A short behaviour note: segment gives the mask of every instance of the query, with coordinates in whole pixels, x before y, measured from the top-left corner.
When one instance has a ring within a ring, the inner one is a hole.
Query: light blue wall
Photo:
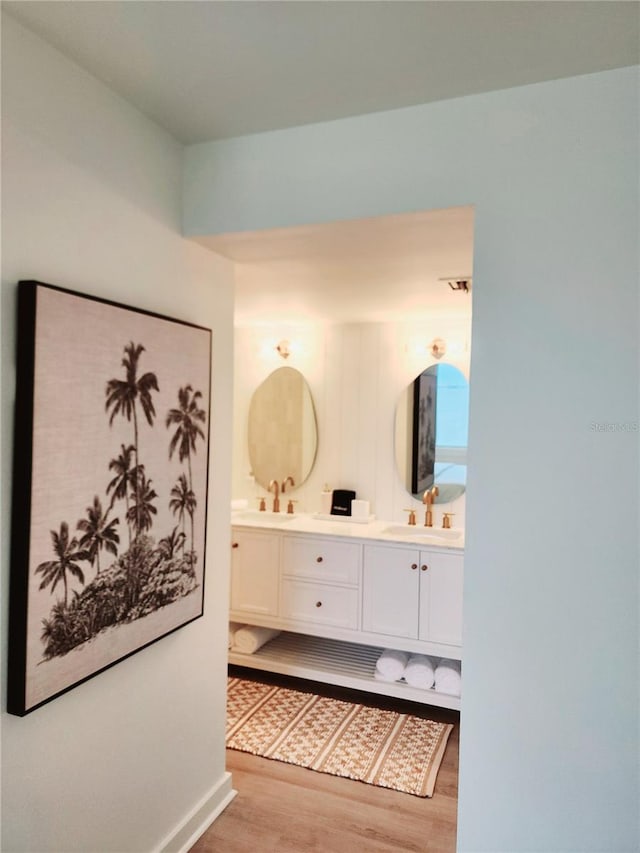
[[[473,203],[476,209],[465,613],[465,647],[460,780],[459,843],[460,851],[629,851],[638,849],[638,318],[638,68],[603,73],[402,110],[190,147],[185,163],[185,229],[190,236],[288,226]]]

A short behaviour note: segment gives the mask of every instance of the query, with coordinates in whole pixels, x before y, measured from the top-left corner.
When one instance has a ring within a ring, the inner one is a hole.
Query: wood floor
[[[425,799],[325,774],[227,749],[227,769],[231,772],[238,795],[192,849],[191,853],[345,853],[455,853],[456,838],[459,731],[459,714],[453,712],[322,685],[321,692],[325,695],[337,696],[455,724],[438,776],[433,797]],[[233,667],[234,675],[320,692],[320,685]]]

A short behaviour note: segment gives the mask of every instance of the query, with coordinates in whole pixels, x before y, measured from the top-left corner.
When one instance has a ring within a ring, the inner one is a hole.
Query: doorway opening
[[[404,676],[386,683],[375,678],[378,654],[386,649],[429,657],[434,665],[449,660],[461,670],[462,590],[465,517],[466,440],[471,339],[474,207],[463,207],[206,239],[207,245],[236,263],[236,294],[234,372],[233,525],[230,661],[235,674],[394,707],[414,708],[428,716],[459,720],[460,694],[411,687]],[[439,785],[455,848],[455,808],[457,784],[457,729],[446,750],[455,757],[443,766],[430,806],[436,815]],[[337,519],[329,497],[338,492],[354,496],[361,518]],[[230,760],[234,774],[271,774],[272,768],[257,770],[254,758],[234,754]],[[234,642],[237,628],[256,629],[245,651]],[[432,433],[423,407],[430,387],[433,399]],[[399,581],[402,563],[410,560],[407,580]],[[332,556],[309,556],[320,545]],[[294,779],[305,770],[288,768]]]

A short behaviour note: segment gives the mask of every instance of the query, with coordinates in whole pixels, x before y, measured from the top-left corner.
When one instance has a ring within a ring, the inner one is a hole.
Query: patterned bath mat
[[[229,677],[228,682],[226,744],[229,748],[301,766],[310,769],[424,797],[431,797],[452,725],[425,720],[417,717],[271,685]]]

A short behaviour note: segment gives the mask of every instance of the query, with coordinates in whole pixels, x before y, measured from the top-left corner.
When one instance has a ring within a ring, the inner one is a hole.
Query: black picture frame
[[[16,397],[15,401],[7,711],[21,717],[203,615],[210,432],[212,331],[205,327],[36,281],[18,283]]]
[[[424,371],[414,380],[413,387],[412,465],[411,470],[411,490],[413,494],[421,493],[433,486],[435,477],[436,437],[437,383],[437,375]]]

